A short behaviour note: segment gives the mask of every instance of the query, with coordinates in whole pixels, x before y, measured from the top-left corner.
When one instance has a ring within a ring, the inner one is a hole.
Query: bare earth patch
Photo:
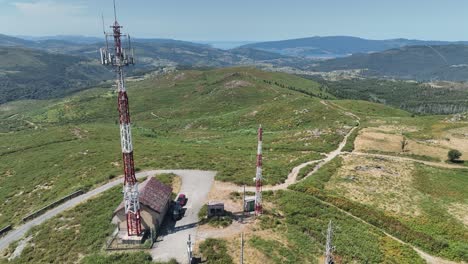
[[[252,86],[252,83],[251,83],[247,81],[241,80],[233,80],[224,84],[224,88],[232,89],[234,88],[245,87]]]
[[[412,162],[388,160],[387,159],[363,157],[351,155],[347,155],[343,157],[343,165],[336,174],[332,176],[326,187],[327,190],[335,192],[354,201],[373,206],[393,214],[399,215],[416,216],[421,214],[421,210],[418,205],[422,194],[412,187],[412,177],[411,173],[414,168]]]

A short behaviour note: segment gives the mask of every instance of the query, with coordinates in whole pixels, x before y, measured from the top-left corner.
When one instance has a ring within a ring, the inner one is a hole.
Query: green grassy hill
[[[218,171],[217,180],[251,185],[255,167],[256,129],[260,123],[264,128],[264,177],[266,185],[284,182],[290,169],[303,162],[319,158],[336,147],[356,121],[343,111],[350,111],[360,116],[362,125],[393,125],[406,122],[419,126],[419,122],[433,126],[427,119],[412,118],[409,113],[380,104],[351,100],[325,100],[335,98],[315,82],[292,75],[259,71],[252,68],[227,68],[207,71],[181,71],[128,84],[137,170],[154,169],[205,169]],[[18,101],[0,105],[0,201],[0,226],[19,222],[23,216],[57,199],[78,189],[88,190],[120,175],[122,171],[115,88],[98,87],[60,99]],[[454,259],[464,259],[464,238],[460,231],[448,230],[458,236],[450,237],[442,233],[453,219],[441,217],[447,212],[438,209],[437,219],[422,223],[426,218],[405,219],[387,215],[379,209],[352,201],[325,188],[340,167],[340,157],[323,167],[317,174],[288,190],[265,194],[272,202],[273,209],[260,219],[260,229],[277,234],[286,244],[260,237],[250,237],[247,244],[266,255],[271,263],[310,263],[323,253],[325,226],[331,218],[337,226],[336,236],[337,254],[344,262],[367,263],[424,263],[409,246],[399,244],[383,234],[380,228],[435,254]],[[33,239],[16,263],[31,261],[39,263],[58,260],[65,262],[85,256],[84,262],[90,261],[90,254],[108,262],[110,258],[101,253],[102,244],[113,229],[109,219],[113,209],[120,201],[116,188],[33,229]],[[456,183],[464,180],[458,175],[443,192],[427,193],[439,198],[456,189],[455,198],[463,197]],[[369,221],[378,229],[364,224],[322,201],[328,202]],[[426,184],[438,183],[451,175],[445,171],[428,169],[437,174]],[[417,188],[427,189],[421,176]],[[114,255],[115,260],[133,257]],[[142,253],[137,259],[148,259]]]
[[[320,98],[312,96],[333,97],[319,90],[317,83],[297,77],[279,73],[268,73],[250,68],[231,68],[209,71],[184,71],[128,84],[133,126],[136,165],[138,169],[153,168],[178,168],[219,170],[218,179],[238,183],[254,184],[251,180],[255,161],[256,129],[260,123],[265,127],[265,180],[268,185],[283,182],[291,168],[305,160],[317,158],[335,148],[342,139],[345,126],[354,126],[354,121],[341,113],[320,103]],[[116,94],[112,88],[97,88],[78,93],[65,99],[20,101],[1,105],[0,115],[2,127],[0,155],[2,161],[0,165],[0,199],[7,202],[1,205],[0,224],[5,224],[9,221],[16,221],[26,214],[60,197],[80,188],[86,189],[121,174],[119,134],[116,107]],[[283,88],[285,82],[295,89]]]

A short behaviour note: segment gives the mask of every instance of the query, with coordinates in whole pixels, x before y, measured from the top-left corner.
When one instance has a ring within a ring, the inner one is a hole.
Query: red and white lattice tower
[[[134,64],[133,50],[131,48],[130,37],[121,33],[121,28],[115,15],[115,22],[111,27],[113,33],[104,33],[106,37],[106,47],[100,49],[102,64],[114,67],[117,74],[118,106],[120,125],[120,133],[124,170],[124,186],[123,190],[124,198],[125,211],[127,223],[127,232],[129,236],[139,236],[142,231],[141,225],[140,208],[138,186],[135,175],[131,129],[131,124],[128,98],[125,86],[124,73],[123,68]],[[109,49],[108,37],[113,38],[114,45],[113,50]],[[123,47],[121,37],[126,37],[128,41],[128,48]],[[115,13],[115,0],[114,1],[114,15]]]
[[[256,184],[255,205],[255,214],[257,215],[261,215],[263,211],[262,206],[262,137],[263,131],[261,125],[260,126],[258,130],[258,145],[257,152],[256,169],[255,186]]]

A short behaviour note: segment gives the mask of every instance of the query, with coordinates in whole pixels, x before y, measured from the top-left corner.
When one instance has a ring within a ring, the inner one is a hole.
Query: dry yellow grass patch
[[[327,190],[336,192],[351,200],[376,207],[384,210],[392,214],[412,216],[418,215],[422,212],[418,205],[422,194],[412,187],[412,172],[414,169],[413,163],[409,162],[357,156],[349,155],[343,157],[343,165],[336,174],[332,176],[326,187]]]
[[[174,193],[178,194],[180,192],[181,184],[182,184],[181,177],[179,176],[175,176],[173,180],[172,184],[171,188],[172,187]]]
[[[444,139],[450,139],[448,140],[440,140],[439,144],[448,149],[457,149],[461,151],[465,156],[465,160],[468,155],[468,127],[462,127],[464,128],[460,128],[447,131],[443,136]]]
[[[366,128],[361,130],[358,135],[355,141],[355,150],[361,152],[366,152],[372,150],[382,151],[387,152],[401,152],[401,147],[400,143],[403,138],[401,135],[391,134],[385,133],[374,128]]]
[[[231,200],[230,197],[231,192],[236,189],[240,191],[242,190],[242,187],[237,186],[231,183],[227,183],[218,181],[215,181],[212,186],[212,187],[208,196],[208,201],[220,201],[224,202],[225,210],[232,212],[241,212],[242,210],[242,200],[234,201]]]
[[[447,160],[447,154],[450,149],[457,149],[468,156],[468,127],[455,129],[439,134],[436,138],[429,140],[415,140],[407,139],[409,143],[405,149],[405,154],[409,155],[428,156],[443,161]],[[361,130],[355,141],[355,150],[359,152],[379,151],[383,152],[402,153],[401,144],[404,137],[400,134],[403,132],[412,132],[418,129],[411,127],[389,126],[378,126],[380,127],[366,128]]]
[[[457,219],[461,221],[467,228],[468,226],[468,204],[464,203],[453,203],[448,206],[448,212]]]

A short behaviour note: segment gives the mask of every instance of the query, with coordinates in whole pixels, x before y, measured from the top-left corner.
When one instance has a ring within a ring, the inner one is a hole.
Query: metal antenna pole
[[[263,130],[261,125],[260,124],[258,131],[258,145],[257,152],[256,173],[255,181],[256,185],[255,206],[255,212],[256,216],[257,216],[261,215],[263,211],[262,200],[262,140]]]
[[[241,233],[241,247],[240,260],[240,264],[243,264],[244,252],[244,237],[243,235],[245,234]]]
[[[246,188],[244,184],[243,189],[243,196],[242,211],[242,223],[245,217],[245,202]]]
[[[190,233],[188,238],[187,245],[188,259],[188,263],[190,264],[192,263],[192,259],[193,255],[192,248],[191,236]]]
[[[115,21],[117,21],[116,10],[116,5],[115,0],[113,0],[114,9],[114,13]]]
[[[105,24],[104,17],[103,13],[101,13],[102,23],[103,31],[104,35],[106,35]]]
[[[328,225],[327,236],[326,248],[325,257],[325,264],[334,264],[333,256],[332,253],[334,248],[333,248],[332,244],[333,232],[332,221],[330,220]]]

